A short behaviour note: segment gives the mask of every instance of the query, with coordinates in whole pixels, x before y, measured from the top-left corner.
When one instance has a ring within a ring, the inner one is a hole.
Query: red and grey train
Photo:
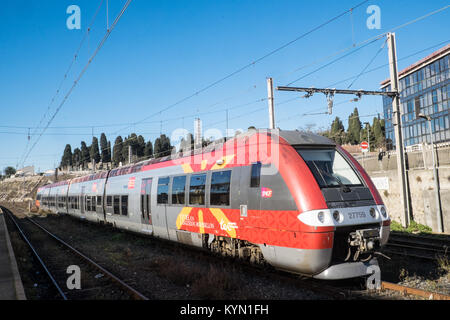
[[[322,279],[339,279],[366,276],[377,262],[374,253],[389,240],[390,220],[378,191],[360,164],[344,149],[325,137],[297,131],[269,130],[251,130],[224,142],[211,145],[199,151],[153,159],[103,172],[48,185],[38,189],[36,203],[41,209],[56,213],[63,213],[96,222],[111,224],[116,227],[198,247],[255,262],[265,262],[278,269]]]

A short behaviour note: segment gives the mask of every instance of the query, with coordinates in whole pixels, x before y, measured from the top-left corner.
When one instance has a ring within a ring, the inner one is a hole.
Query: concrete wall
[[[412,152],[407,153],[408,163],[408,167],[407,171],[410,190],[410,198],[412,210],[413,220],[417,222],[431,227],[437,233],[436,194],[436,190],[433,175],[431,150]],[[385,156],[382,161],[378,161],[377,157],[358,159],[370,176],[372,178],[382,178],[389,183],[378,188],[388,211],[394,221],[402,222],[404,218],[400,195],[400,187],[398,181],[396,157],[394,153],[389,157]],[[442,212],[444,224],[444,233],[450,233],[450,148],[443,148],[438,150],[439,165],[438,170],[438,176],[440,187],[440,192]]]

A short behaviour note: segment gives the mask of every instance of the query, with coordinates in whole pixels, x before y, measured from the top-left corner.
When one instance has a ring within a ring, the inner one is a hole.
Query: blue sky
[[[336,53],[447,5],[446,0],[418,1],[368,1],[355,10],[229,78],[162,113],[158,112],[226,76],[361,2],[357,0],[349,1],[234,0],[220,1],[161,1],[133,0],[104,45],[27,159],[25,165],[35,165],[36,169],[47,170],[59,164],[65,146],[68,142],[74,150],[83,139],[89,145],[92,140],[92,131],[98,138],[103,131],[113,143],[117,135],[125,136],[134,131],[153,141],[161,131],[169,135],[178,127],[193,131],[193,115],[198,114],[202,120],[204,130],[215,128],[225,132],[225,109],[229,108],[229,128],[244,129],[251,125],[268,127],[267,101],[255,102],[267,97],[266,78],[273,77],[275,86],[284,85],[313,71],[348,52],[329,57]],[[101,0],[43,0],[37,1],[3,0],[0,15],[0,151],[0,168],[16,164],[27,150],[27,128],[37,127],[45,113],[53,114],[85,65],[106,31],[106,8],[104,0],[89,35],[53,104],[50,104]],[[301,95],[275,91],[275,124],[282,129],[299,129],[311,126],[315,129],[328,127],[336,116],[345,120],[356,106],[362,116],[382,113],[382,97],[365,97],[358,103],[338,103],[350,100],[351,96],[336,96],[333,115],[302,115],[326,111],[326,98],[322,95],[280,103]],[[406,59],[401,58],[450,40],[450,8],[423,20],[395,30],[400,70],[443,46],[438,46]],[[380,49],[384,40],[379,40],[293,84],[308,87],[326,87],[336,82],[359,74]],[[386,67],[361,76],[353,85],[353,89],[378,90],[380,82],[388,77],[389,73]],[[81,30],[69,30],[66,25],[68,5],[77,4],[81,10]],[[370,15],[365,11],[370,4],[381,8],[381,29],[368,29],[366,23]],[[113,22],[126,0],[109,0],[109,23]],[[368,69],[387,63],[387,49],[383,47]],[[41,130],[37,130],[28,146],[32,146]],[[346,81],[335,87],[346,88],[352,81]],[[145,119],[144,124],[128,125]],[[40,126],[48,123],[48,115]]]

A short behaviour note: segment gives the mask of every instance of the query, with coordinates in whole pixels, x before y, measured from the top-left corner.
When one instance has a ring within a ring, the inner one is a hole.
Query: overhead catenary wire
[[[135,123],[138,124],[147,120],[150,118],[162,113],[198,95],[222,82],[251,67],[265,59],[271,56],[294,43],[318,30],[327,25],[338,19],[361,6],[369,0],[365,0],[351,8],[346,10],[321,24],[300,35],[294,39],[286,43],[267,53],[247,64],[236,70],[213,82],[174,103],[167,106]],[[123,129],[127,129],[127,127]]]
[[[433,14],[441,11],[446,9],[448,6],[445,7],[440,9],[426,15],[416,19],[412,21],[402,25],[398,27],[393,29],[394,30],[399,29],[397,28],[403,27],[410,24],[414,22],[420,21],[421,19],[425,19],[424,18]],[[159,112],[156,114],[160,113],[162,112]],[[134,124],[136,124],[135,122]]]
[[[120,19],[128,7],[132,0],[127,0],[127,1],[118,15],[110,27],[106,32],[104,36],[98,45],[92,56],[89,59],[87,63],[78,76],[60,104],[59,105],[45,127],[44,128],[35,142],[27,153],[25,157],[22,162],[22,166],[23,166],[32,150],[33,150],[42,136],[67,100],[82,77],[83,76],[93,60],[101,49],[111,33],[114,29]]]

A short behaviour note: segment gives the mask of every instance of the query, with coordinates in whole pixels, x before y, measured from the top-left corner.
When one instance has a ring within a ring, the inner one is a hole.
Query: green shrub
[[[429,227],[418,223],[414,221],[411,221],[410,226],[409,224],[408,228],[404,228],[401,224],[395,221],[391,221],[391,230],[394,231],[400,232],[415,233],[431,233],[433,229]]]

